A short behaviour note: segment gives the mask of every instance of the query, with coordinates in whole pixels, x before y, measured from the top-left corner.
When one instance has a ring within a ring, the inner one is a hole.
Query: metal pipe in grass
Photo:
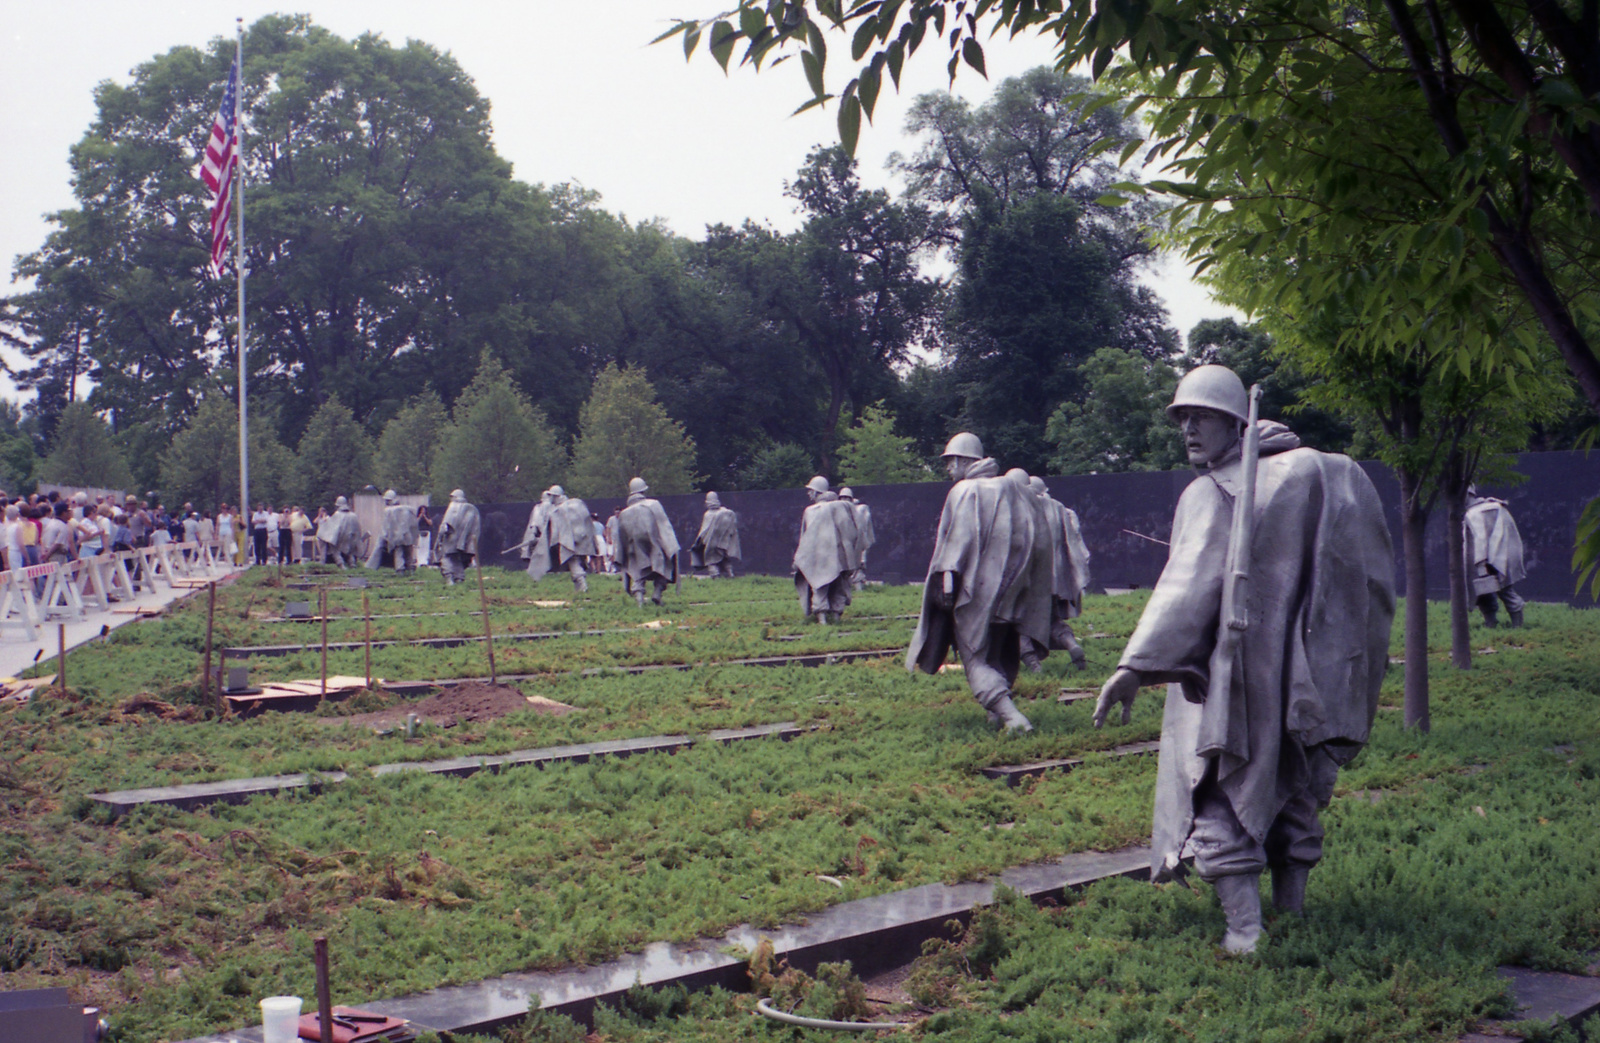
[[[483,576],[481,561],[481,556],[476,556],[475,565],[477,575],[484,626],[486,647],[490,671],[490,685],[498,685],[497,672],[494,654],[490,616]]]
[[[327,651],[328,647],[327,624],[327,592],[324,588],[320,593],[320,600],[319,613],[321,617],[321,684],[319,700],[325,700],[327,693]]]
[[[365,625],[365,676],[366,686],[369,691],[372,687],[372,671],[371,662],[372,644],[371,617],[368,594],[363,591],[363,610]]]
[[[757,1011],[769,1019],[802,1027],[827,1030],[860,1032],[871,1031],[906,1030],[912,1027],[912,1023],[898,1022],[848,1022],[804,1017],[778,1010],[770,1005],[769,998],[760,998],[757,1003]]]

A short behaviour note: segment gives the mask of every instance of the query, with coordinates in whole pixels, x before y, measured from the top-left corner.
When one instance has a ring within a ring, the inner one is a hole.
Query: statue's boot
[[[1497,613],[1493,612],[1484,612],[1484,628],[1493,629],[1498,627]]]
[[[1514,610],[1509,613],[1510,621],[1509,626],[1513,628],[1520,628],[1524,626],[1523,610]]]
[[[1020,656],[1022,665],[1031,672],[1036,673],[1042,672],[1042,663],[1034,642],[1024,636],[1021,641],[1021,652]]]
[[[645,595],[643,590],[636,590],[635,595],[637,606],[641,609],[643,609],[645,601]]]
[[[1272,904],[1275,909],[1297,915],[1303,915],[1304,900],[1309,873],[1311,867],[1303,864],[1278,865],[1271,868],[1272,894]]]
[[[1240,955],[1254,953],[1262,931],[1262,922],[1259,886],[1259,872],[1218,877],[1213,883],[1226,916],[1227,928],[1221,947],[1230,954]]]
[[[576,590],[580,593],[588,593],[588,585],[586,575],[581,573],[576,573],[573,577]]]
[[[991,715],[998,718],[997,722],[1006,734],[1023,734],[1033,731],[1032,723],[1017,708],[1008,693],[1002,693],[988,708]]]

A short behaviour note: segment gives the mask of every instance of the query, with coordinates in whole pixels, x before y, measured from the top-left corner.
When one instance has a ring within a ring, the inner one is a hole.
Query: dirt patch
[[[428,723],[447,728],[463,723],[495,720],[516,712],[531,710],[539,714],[560,716],[573,712],[574,707],[538,696],[529,697],[511,685],[493,685],[481,682],[469,682],[444,689],[425,699],[374,712],[335,719],[341,721],[375,727],[403,726],[408,714],[415,713]]]

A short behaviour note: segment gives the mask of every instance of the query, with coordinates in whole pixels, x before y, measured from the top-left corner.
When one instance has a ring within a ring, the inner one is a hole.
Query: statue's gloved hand
[[[935,608],[944,611],[949,611],[953,610],[959,586],[958,576],[954,573],[945,572],[935,574],[932,593],[932,602]]]
[[[1120,666],[1103,687],[1097,703],[1092,723],[1096,729],[1102,728],[1112,707],[1120,703],[1122,707],[1121,724],[1128,724],[1131,718],[1131,709],[1141,684],[1139,672]]]

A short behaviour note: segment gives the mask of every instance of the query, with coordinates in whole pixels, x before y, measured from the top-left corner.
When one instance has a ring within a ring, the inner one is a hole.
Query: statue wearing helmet
[[[400,574],[416,569],[416,550],[420,532],[415,508],[400,504],[396,490],[390,489],[383,494],[385,506],[380,539],[375,542],[366,564],[369,569],[381,568],[386,558],[392,558],[394,570]]]
[[[907,655],[907,669],[937,674],[952,647],[958,652],[971,691],[993,724],[1013,733],[1031,731],[1032,725],[1012,702],[1012,686],[1019,670],[1023,641],[1049,642],[1051,554],[1041,508],[1023,481],[1002,476],[995,461],[984,456],[981,443],[975,434],[964,432],[951,439],[944,453],[945,466],[954,483],[945,500],[924,589],[920,618]]]
[[[735,512],[723,506],[717,493],[713,491],[706,494],[705,509],[699,531],[690,550],[692,568],[706,571],[711,578],[722,576],[733,578],[733,563],[741,559],[738,528],[738,518]]]
[[[439,526],[439,535],[434,547],[434,558],[440,565],[446,585],[453,585],[463,580],[466,567],[476,559],[481,531],[481,520],[478,508],[467,502],[463,490],[457,489],[451,492],[449,505]]]
[[[660,502],[646,495],[649,488],[641,477],[630,480],[626,506],[617,517],[616,565],[623,574],[625,590],[634,596],[639,607],[643,608],[647,584],[653,586],[652,601],[660,606],[667,586],[680,584],[678,555],[681,546]]]
[[[343,569],[356,564],[363,534],[359,520],[350,508],[346,497],[340,496],[336,498],[334,513],[321,521],[317,528],[317,538],[324,546],[326,556]]]
[[[849,486],[839,489],[839,498],[849,504],[856,517],[857,537],[857,553],[858,565],[851,578],[851,590],[858,590],[866,585],[865,572],[868,552],[875,542],[875,532],[873,526],[871,508],[857,499]]]
[[[545,491],[531,512],[522,547],[528,562],[526,572],[535,581],[552,571],[568,571],[576,591],[582,593],[588,590],[585,565],[586,558],[596,553],[594,535],[587,507],[581,500],[567,497],[561,486],[555,485]]]
[[[1050,649],[1067,651],[1074,665],[1081,670],[1086,668],[1086,657],[1069,621],[1081,614],[1083,595],[1090,583],[1089,556],[1076,513],[1049,495],[1044,479],[1033,475],[1029,480],[1029,488],[1043,508],[1052,554]],[[1024,664],[1034,672],[1042,671],[1041,650],[1029,640],[1022,652]]]
[[[1367,741],[1384,672],[1395,604],[1391,542],[1378,496],[1366,474],[1348,457],[1300,447],[1298,438],[1279,422],[1261,420],[1244,444],[1250,400],[1237,376],[1222,366],[1201,366],[1180,382],[1168,413],[1181,428],[1190,463],[1202,474],[1186,487],[1175,510],[1168,561],[1113,676],[1102,689],[1094,720],[1097,728],[1118,704],[1125,724],[1140,686],[1167,683],[1153,819],[1152,874],[1157,881],[1183,875],[1183,859],[1192,857],[1199,876],[1215,885],[1228,924],[1222,947],[1229,952],[1253,952],[1261,931],[1259,875],[1270,867],[1275,907],[1300,912],[1310,870],[1321,857],[1323,834],[1317,810],[1330,799],[1337,772]],[[1250,517],[1233,520],[1238,504],[1250,504]],[[1242,597],[1237,577],[1249,578]]]
[[[855,512],[831,488],[826,478],[816,475],[805,486],[810,504],[802,514],[799,539],[793,561],[796,588],[803,615],[816,618],[819,623],[826,624],[831,613],[836,622],[850,602],[850,578],[860,564],[857,557],[858,538]]]

